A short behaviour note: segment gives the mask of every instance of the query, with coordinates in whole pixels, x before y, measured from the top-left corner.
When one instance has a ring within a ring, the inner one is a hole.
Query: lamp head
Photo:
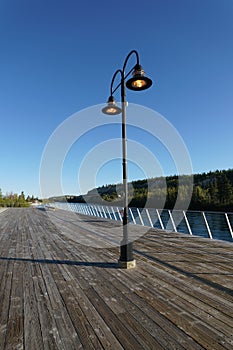
[[[126,84],[127,88],[135,91],[139,91],[147,89],[152,85],[152,80],[145,76],[145,73],[141,66],[142,65],[136,64],[134,68],[133,74],[132,72],[133,77],[126,82]]]
[[[102,111],[104,114],[111,115],[116,115],[120,114],[122,110],[120,109],[122,108],[118,107],[116,102],[113,96],[111,95],[108,99],[107,106],[102,109]]]

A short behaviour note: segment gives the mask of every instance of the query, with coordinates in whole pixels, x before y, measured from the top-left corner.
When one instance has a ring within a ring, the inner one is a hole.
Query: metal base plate
[[[128,261],[123,261],[119,260],[118,263],[119,263],[119,267],[121,268],[128,269],[132,269],[136,267],[136,260]]]

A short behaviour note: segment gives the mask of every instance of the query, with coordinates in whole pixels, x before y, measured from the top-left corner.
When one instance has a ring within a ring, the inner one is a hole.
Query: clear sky
[[[125,58],[130,50],[134,49],[138,50],[142,66],[153,81],[153,85],[149,90],[138,93],[127,91],[127,100],[131,103],[142,105],[158,112],[174,126],[183,139],[191,158],[194,173],[233,167],[232,157],[233,143],[233,0],[121,0],[117,1],[37,0],[0,0],[0,118],[1,122],[0,151],[1,160],[0,175],[0,187],[4,193],[11,192],[40,195],[39,175],[42,153],[54,130],[72,115],[82,110],[105,102],[109,95],[109,88],[112,76],[115,70],[122,67]],[[105,125],[89,132],[77,140],[69,151],[65,160],[62,178],[64,193],[79,193],[77,174],[81,165],[90,150],[111,139],[120,138],[119,125]],[[129,129],[129,137],[154,152],[160,164],[164,175],[174,175],[175,167],[170,164],[170,157],[155,140],[133,128]],[[116,158],[111,161],[106,158],[106,161],[95,175],[95,184],[100,185],[121,181],[121,160]],[[143,178],[145,171],[133,163],[129,165],[129,179]],[[85,191],[93,187],[87,173],[86,182],[81,189]],[[150,176],[162,175],[151,170]],[[129,62],[130,69],[134,63],[133,57]],[[154,123],[151,127],[153,133],[157,126]],[[52,186],[50,196],[62,193],[53,193]],[[53,182],[53,178],[48,176],[48,182]],[[119,92],[115,97],[119,100]]]

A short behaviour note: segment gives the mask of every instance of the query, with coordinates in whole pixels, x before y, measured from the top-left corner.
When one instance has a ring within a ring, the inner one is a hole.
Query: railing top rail
[[[233,211],[223,211],[205,210],[193,210],[186,209],[188,210],[180,209],[162,208],[144,207],[130,207],[131,209],[135,208],[136,209],[142,210],[144,209],[153,210],[166,211],[171,210],[171,212],[180,212],[184,211],[187,212],[202,213],[202,212],[214,214],[228,214],[233,215]],[[111,207],[116,208],[122,207],[124,206],[116,205],[112,205],[110,202],[109,205],[98,203],[81,203],[57,201],[52,203],[68,204],[72,204],[83,205],[92,206]]]

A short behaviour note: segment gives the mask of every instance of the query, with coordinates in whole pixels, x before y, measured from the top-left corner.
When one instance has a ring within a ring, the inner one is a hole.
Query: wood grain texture
[[[117,246],[122,228],[119,223],[103,219],[79,215],[62,210],[46,211],[30,208],[11,208],[0,214],[0,350],[7,349],[29,350],[50,349],[68,350],[77,349],[151,349],[160,350],[179,349],[192,350],[209,349],[213,350],[233,349],[233,244],[152,229],[147,229],[131,225],[131,235],[142,236],[134,242],[134,253],[137,263],[136,269],[130,270],[118,269],[119,247]]]

